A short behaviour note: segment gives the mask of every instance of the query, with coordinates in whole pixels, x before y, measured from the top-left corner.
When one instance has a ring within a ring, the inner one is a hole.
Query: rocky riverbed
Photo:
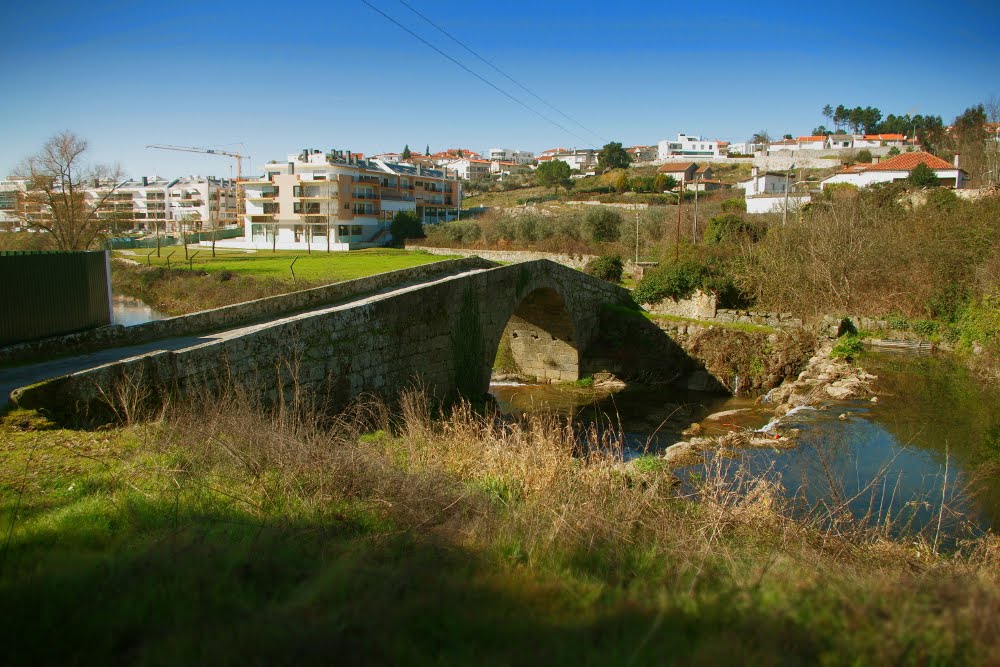
[[[872,384],[877,377],[844,360],[830,358],[833,342],[825,342],[808,361],[804,370],[793,380],[787,380],[760,398],[759,403],[774,406],[772,420],[763,428],[756,430],[737,430],[714,436],[705,435],[704,422],[718,422],[738,411],[729,411],[710,415],[701,422],[692,424],[684,433],[687,438],[669,447],[660,455],[669,466],[676,467],[695,464],[702,460],[706,451],[757,448],[785,449],[796,445],[797,430],[782,427],[783,419],[802,409],[829,409],[833,402],[856,399],[878,400],[872,389]]]

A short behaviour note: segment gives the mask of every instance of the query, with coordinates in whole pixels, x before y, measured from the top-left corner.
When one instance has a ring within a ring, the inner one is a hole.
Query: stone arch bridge
[[[588,366],[590,347],[599,334],[602,305],[632,305],[627,290],[544,259],[504,266],[480,262],[479,266],[366,295],[197,339],[187,347],[159,349],[68,374],[13,391],[12,399],[21,406],[80,411],[117,394],[125,382],[155,396],[175,392],[182,395],[203,387],[217,387],[223,379],[259,389],[273,399],[294,389],[311,389],[333,395],[341,402],[365,392],[390,397],[418,382],[439,398],[459,393],[472,397],[486,393],[501,336],[508,335],[515,360],[525,374],[552,381],[574,380],[596,369]]]

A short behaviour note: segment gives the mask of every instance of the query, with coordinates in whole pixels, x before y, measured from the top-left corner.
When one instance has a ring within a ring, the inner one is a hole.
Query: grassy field
[[[679,494],[663,465],[625,466],[614,454],[581,456],[580,439],[594,443],[608,435],[572,431],[565,422],[536,418],[508,426],[461,409],[438,421],[420,395],[405,396],[397,409],[371,402],[333,419],[303,409],[264,410],[232,394],[192,407],[173,405],[156,421],[93,431],[58,429],[33,413],[13,412],[0,421],[0,525],[6,538],[0,553],[0,604],[7,611],[0,632],[5,664],[468,664],[497,665],[664,664],[995,664],[1000,657],[1000,544],[992,536],[962,543],[957,553],[937,554],[919,534],[893,538],[881,527],[856,525],[844,518],[794,520],[769,479],[752,477],[725,484],[716,463],[706,465],[694,487]]]
[[[312,283],[328,283],[354,279],[374,274],[426,264],[451,258],[423,253],[392,249],[377,249],[327,253],[318,251],[308,254],[304,251],[259,251],[255,253],[217,250],[217,257],[213,258],[207,249],[199,248],[190,265],[184,261],[183,249],[166,248],[161,250],[161,256],[152,255],[147,258],[148,251],[141,251],[133,255],[119,255],[146,264],[163,267],[168,264],[173,268],[192,268],[199,271],[214,272],[226,271],[238,275],[291,281],[293,269],[295,279]]]

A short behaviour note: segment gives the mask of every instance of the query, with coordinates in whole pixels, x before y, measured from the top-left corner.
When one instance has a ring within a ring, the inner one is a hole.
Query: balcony
[[[352,199],[369,200],[377,200],[380,198],[378,193],[364,193],[352,192]]]
[[[254,200],[273,199],[278,196],[278,192],[259,192],[261,193],[247,192],[247,199]]]

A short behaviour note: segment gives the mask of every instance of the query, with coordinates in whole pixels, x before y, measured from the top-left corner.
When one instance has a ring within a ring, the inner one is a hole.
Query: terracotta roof
[[[704,173],[712,169],[710,165],[705,165],[697,168],[695,173]]]
[[[955,170],[954,165],[938,157],[926,152],[920,151],[916,152],[904,153],[887,160],[882,161],[877,164],[869,164],[865,163],[852,165],[843,171],[850,173],[858,173],[868,171],[910,171],[919,164],[923,163],[933,170]]]
[[[810,136],[801,136],[797,138],[797,142],[805,142],[826,141],[826,135],[812,135]]]
[[[658,168],[658,172],[683,172],[693,167],[697,168],[697,164],[693,162],[685,162],[681,163],[669,163],[662,165]]]
[[[867,134],[863,135],[863,140],[892,141],[901,141],[905,139],[904,135],[896,133],[891,134]]]

